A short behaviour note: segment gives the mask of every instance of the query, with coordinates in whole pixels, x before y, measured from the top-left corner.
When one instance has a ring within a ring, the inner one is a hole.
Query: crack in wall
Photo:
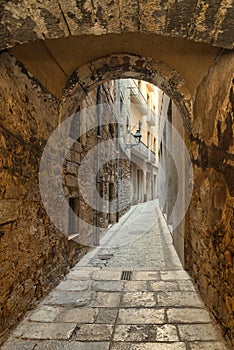
[[[69,35],[72,35],[68,22],[66,17],[64,13],[61,5],[59,0],[56,0],[62,15],[64,21],[66,25],[67,29],[69,33]]]

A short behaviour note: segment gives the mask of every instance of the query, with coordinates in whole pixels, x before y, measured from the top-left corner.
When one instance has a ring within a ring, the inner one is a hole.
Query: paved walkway
[[[226,347],[196,291],[188,275],[182,268],[172,245],[171,238],[163,218],[158,209],[156,200],[134,207],[115,225],[106,234],[101,241],[101,246],[93,249],[75,266],[61,283],[38,306],[35,310],[31,311],[15,331],[7,342],[2,346],[1,350],[201,350],[224,350]]]

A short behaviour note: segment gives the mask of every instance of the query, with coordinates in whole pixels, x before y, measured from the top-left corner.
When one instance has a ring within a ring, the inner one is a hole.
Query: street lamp
[[[139,128],[133,136],[135,137],[137,143],[136,144],[139,144],[141,141],[142,135],[140,131],[140,130]],[[135,146],[135,144],[133,145]]]
[[[136,140],[136,143],[134,143],[126,144],[126,147],[127,149],[130,148],[137,146],[139,144],[140,144],[142,136],[140,129],[138,129],[134,135],[133,135]]]

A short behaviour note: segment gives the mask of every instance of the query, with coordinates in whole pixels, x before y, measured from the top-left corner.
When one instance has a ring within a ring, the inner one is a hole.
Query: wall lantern
[[[138,129],[134,135],[135,138],[137,143],[135,144],[139,144],[141,141],[142,135],[139,129]]]
[[[131,135],[134,137],[136,141],[136,143],[134,143],[126,144],[126,147],[127,149],[130,148],[137,146],[139,144],[140,144],[142,136],[140,129],[138,129],[134,135]]]

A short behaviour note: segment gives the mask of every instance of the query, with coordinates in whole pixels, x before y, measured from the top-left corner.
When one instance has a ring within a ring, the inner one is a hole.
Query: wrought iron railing
[[[151,150],[142,142],[136,144],[136,140],[133,134],[130,134],[129,140],[131,145],[135,145],[136,146],[132,147],[131,148],[133,152],[133,153],[137,154],[142,158],[146,160],[152,162],[150,163],[155,163],[156,161],[156,157],[155,153]]]

